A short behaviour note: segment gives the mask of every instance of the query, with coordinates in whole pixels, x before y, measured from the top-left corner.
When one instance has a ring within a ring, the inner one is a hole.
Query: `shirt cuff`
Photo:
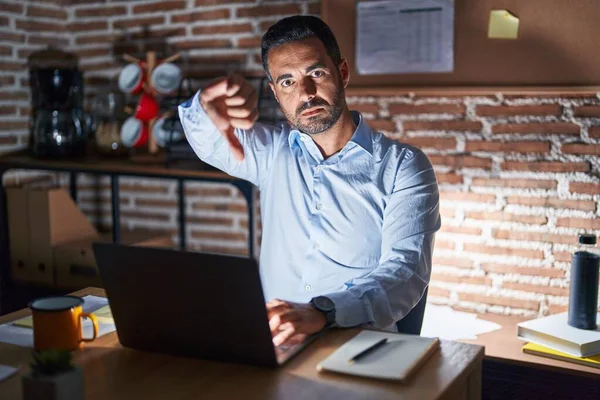
[[[342,327],[351,327],[368,324],[373,322],[369,316],[365,307],[361,299],[357,297],[349,290],[348,290],[327,294],[324,296],[332,300],[335,306],[335,321],[337,326]]]

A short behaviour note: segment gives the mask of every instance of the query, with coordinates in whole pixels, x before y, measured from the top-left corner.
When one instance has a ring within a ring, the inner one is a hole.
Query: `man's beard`
[[[293,116],[281,108],[289,122],[302,132],[307,134],[314,135],[322,133],[333,127],[340,117],[344,108],[345,95],[343,85],[340,84],[331,105],[323,99],[316,97],[298,107]],[[306,121],[301,121],[301,113],[315,107],[320,107],[324,108],[321,112],[313,116],[308,117]]]

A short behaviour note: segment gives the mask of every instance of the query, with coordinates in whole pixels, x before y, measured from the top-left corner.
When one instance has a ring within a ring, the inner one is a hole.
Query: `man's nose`
[[[317,89],[316,91],[316,86],[312,79],[306,77],[299,82],[300,90],[300,100],[303,102],[307,102],[313,99],[316,95]]]

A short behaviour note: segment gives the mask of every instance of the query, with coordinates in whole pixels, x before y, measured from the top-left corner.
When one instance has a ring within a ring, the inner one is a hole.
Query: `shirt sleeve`
[[[366,275],[352,280],[346,283],[346,290],[325,295],[334,302],[336,310],[336,324],[341,327],[348,327],[364,325],[380,329],[388,328],[403,317],[419,302],[430,280],[434,237],[441,225],[441,219],[439,213],[439,193],[434,171],[427,157],[420,150],[408,148],[396,174],[394,188],[384,212],[381,256],[379,264],[375,269]]]
[[[212,122],[201,105],[199,99],[201,91],[198,91],[195,96],[185,102],[178,107],[179,116],[188,142],[198,157],[203,161],[232,176],[249,181],[255,185],[260,187],[271,164],[275,151],[276,142],[281,135],[282,130],[256,122],[251,130],[235,129],[235,134],[244,149],[244,161],[239,161],[233,156],[227,141]]]

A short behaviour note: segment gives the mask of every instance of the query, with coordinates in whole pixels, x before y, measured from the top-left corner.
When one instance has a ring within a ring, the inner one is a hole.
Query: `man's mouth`
[[[306,110],[300,114],[303,116],[310,116],[315,115],[322,111],[324,109],[321,107],[317,107]]]

